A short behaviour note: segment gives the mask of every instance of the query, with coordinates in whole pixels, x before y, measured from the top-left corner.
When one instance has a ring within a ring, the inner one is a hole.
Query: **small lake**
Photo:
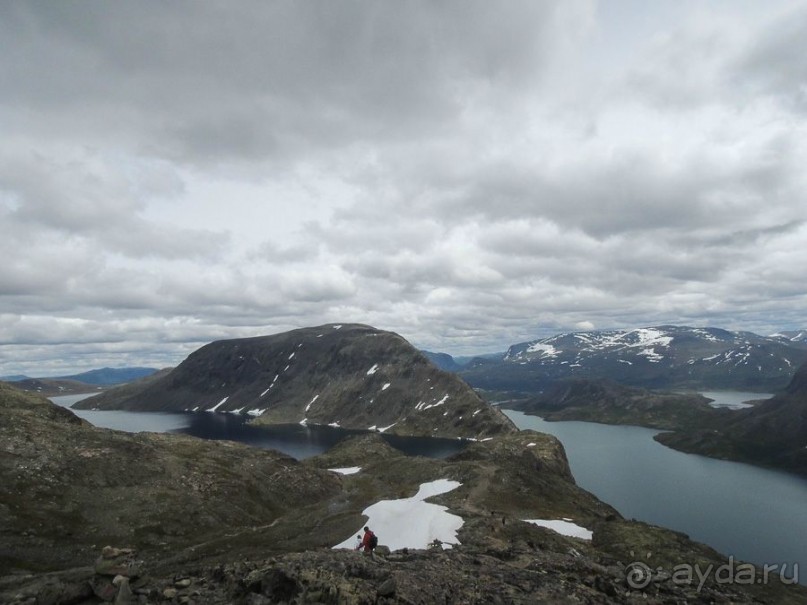
[[[787,564],[786,577],[793,577],[793,563],[799,563],[801,584],[807,583],[807,478],[739,463],[713,459],[670,449],[652,440],[657,430],[628,426],[618,426],[576,421],[551,422],[513,410],[501,410],[522,429],[530,429],[555,435],[564,445],[573,475],[579,485],[613,506],[624,516],[681,531],[727,555],[758,564]],[[753,394],[758,399],[765,395]]]
[[[702,391],[700,394],[712,400],[709,405],[716,408],[724,407],[732,409],[739,409],[753,407],[754,404],[748,402],[758,402],[773,397],[773,394],[767,393],[763,393],[736,391]]]
[[[71,410],[78,416],[99,427],[131,432],[165,432],[185,434],[206,439],[236,441],[260,448],[278,450],[299,460],[323,453],[348,436],[368,433],[364,431],[334,428],[329,426],[291,424],[257,427],[246,423],[250,417],[230,413],[188,412],[176,413],[80,410]],[[468,444],[459,440],[419,437],[406,437],[382,434],[382,438],[389,444],[408,455],[418,455],[435,458],[445,458],[463,449]],[[51,397],[52,402],[67,408],[92,394]]]

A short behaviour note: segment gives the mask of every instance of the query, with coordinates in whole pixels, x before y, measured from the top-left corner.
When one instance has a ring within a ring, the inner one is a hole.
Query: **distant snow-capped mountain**
[[[780,337],[767,337],[748,332],[735,332],[714,328],[696,328],[676,326],[660,326],[628,330],[596,331],[568,333],[513,345],[509,348],[501,363],[479,365],[461,374],[474,387],[496,389],[540,390],[558,379],[571,377],[608,378],[622,383],[653,388],[721,388],[765,390],[783,388],[794,374],[796,368],[807,359],[807,347]]]
[[[784,331],[776,333],[770,336],[771,338],[779,340],[798,346],[803,346],[807,347],[807,330],[799,330],[795,331]]]

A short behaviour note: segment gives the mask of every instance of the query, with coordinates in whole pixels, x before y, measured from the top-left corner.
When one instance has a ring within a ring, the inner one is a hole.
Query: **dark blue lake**
[[[554,435],[563,443],[576,483],[616,508],[623,516],[681,531],[727,555],[757,564],[787,564],[786,577],[793,577],[793,564],[800,564],[799,582],[807,584],[807,479],[788,473],[676,451],[653,440],[657,430],[631,426],[618,426],[576,421],[552,422],[511,410],[502,410],[522,429],[530,429]]]
[[[365,434],[366,431],[341,429],[328,426],[292,424],[257,427],[247,424],[250,417],[227,413],[189,412],[173,413],[78,410],[72,410],[75,414],[96,426],[131,432],[168,432],[185,434],[207,439],[236,441],[261,448],[278,450],[297,459],[303,459],[325,452],[347,436]],[[387,443],[409,455],[418,455],[436,458],[444,458],[462,450],[468,443],[457,440],[420,437],[406,437],[382,434]],[[67,407],[89,396],[85,394],[55,397],[50,398],[55,403]]]

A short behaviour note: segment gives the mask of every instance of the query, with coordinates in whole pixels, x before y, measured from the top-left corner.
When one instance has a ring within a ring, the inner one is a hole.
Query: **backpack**
[[[378,540],[377,536],[373,533],[372,532],[369,541],[369,546],[371,550],[373,550],[377,547],[378,543]]]

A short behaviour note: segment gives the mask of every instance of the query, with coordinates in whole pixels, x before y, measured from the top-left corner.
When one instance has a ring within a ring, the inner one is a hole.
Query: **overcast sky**
[[[330,322],[359,322],[398,332],[419,347],[459,354],[503,350],[510,344],[564,331],[676,324],[750,330],[765,334],[807,325],[807,1],[452,1],[156,2],[2,2],[0,15],[0,374],[51,375],[104,366],[173,366],[198,346],[215,339],[266,334]]]

